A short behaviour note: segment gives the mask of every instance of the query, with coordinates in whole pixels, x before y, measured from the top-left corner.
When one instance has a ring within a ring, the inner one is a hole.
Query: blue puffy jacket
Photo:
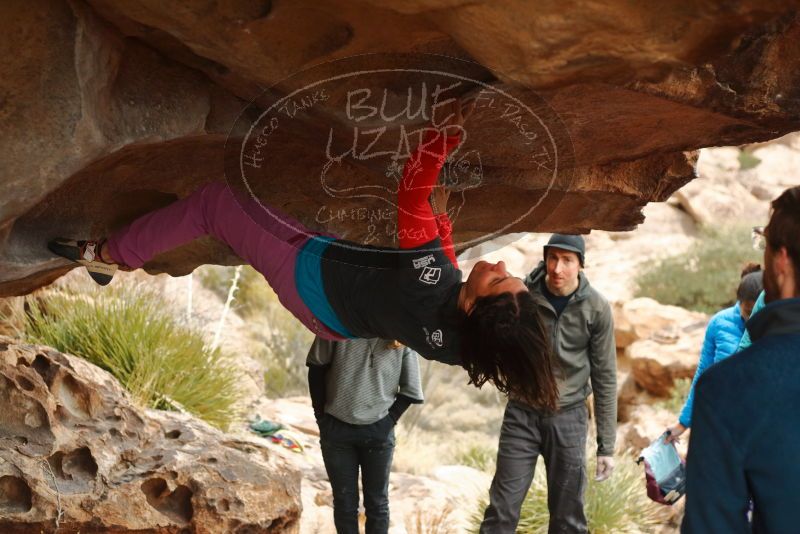
[[[737,352],[740,341],[745,331],[745,323],[741,315],[738,301],[734,306],[723,310],[714,315],[708,325],[706,332],[700,359],[691,387],[690,391],[679,417],[679,422],[687,428],[691,426],[691,416],[695,386],[700,376],[711,366],[727,358]]]

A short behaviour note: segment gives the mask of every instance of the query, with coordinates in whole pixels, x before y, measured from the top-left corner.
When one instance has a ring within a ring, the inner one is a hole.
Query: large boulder
[[[630,370],[628,369],[623,369],[618,366],[617,375],[617,386],[618,408],[617,420],[623,422],[630,420],[632,409],[639,404],[640,394],[640,388],[637,384]]]
[[[613,307],[617,343],[619,348],[625,348],[637,340],[658,339],[666,343],[676,340],[682,331],[695,330],[698,325],[704,325],[708,320],[708,316],[702,313],[689,311],[681,307],[661,304],[655,300],[647,297],[639,297]]]
[[[665,202],[648,204],[642,211],[645,220],[634,232],[619,232],[593,231],[585,237],[587,251],[585,273],[593,287],[599,291],[614,306],[620,308],[626,302],[632,299],[636,289],[635,274],[641,265],[649,261],[685,251],[692,244],[697,233],[697,226],[687,213]],[[459,266],[466,272],[479,260],[493,261],[504,260],[510,273],[523,277],[536,267],[543,258],[543,248],[551,234],[525,233],[510,235],[473,247],[459,258]],[[626,333],[625,318],[618,309],[614,314],[615,320],[621,324],[616,329],[618,347],[623,348],[633,341]]]
[[[353,91],[385,91],[389,110],[401,109],[409,90],[447,75],[461,76],[456,93],[481,96],[463,158],[452,163],[456,177],[464,168],[480,170],[480,185],[461,192],[454,233],[459,251],[500,234],[528,231],[630,230],[642,221],[641,209],[649,202],[663,200],[694,177],[694,148],[764,141],[800,128],[798,76],[800,22],[792,6],[778,0],[739,2],[722,12],[715,2],[667,3],[658,10],[621,0],[599,4],[578,0],[568,11],[554,1],[529,10],[523,2],[336,0],[291,2],[245,1],[208,3],[185,1],[36,0],[7,2],[0,8],[0,64],[6,74],[0,82],[0,161],[0,295],[22,294],[49,283],[71,267],[48,253],[42,244],[56,235],[97,236],[112,232],[140,214],[186,196],[202,182],[240,177],[228,166],[256,118],[273,104],[286,104],[287,128],[271,140],[269,162],[255,192],[318,230],[334,232],[357,241],[392,245],[396,236],[392,195],[398,159],[360,156],[336,161],[340,189],[325,189],[326,147],[338,149],[352,142],[354,126],[379,132],[379,122],[354,123],[346,105]],[[242,260],[217,242],[206,238],[154,259],[145,268],[150,272],[186,273],[201,263],[235,264]],[[329,93],[284,100],[296,87],[356,71],[378,73],[362,83],[331,82]],[[417,116],[392,121],[375,150],[399,155],[396,133],[427,122]],[[333,194],[367,186],[371,194]]]
[[[696,368],[708,319],[707,315],[686,310],[676,306],[663,305],[650,298],[637,298],[614,308],[617,343],[619,347],[624,347],[624,361],[630,369],[632,377],[636,384],[651,394],[662,397],[669,395],[675,380],[681,378],[691,378]]]
[[[676,195],[671,201],[679,202],[701,216],[706,215],[711,222],[764,222],[769,202],[775,198],[787,188],[797,185],[796,169],[800,162],[800,133],[791,133],[772,141],[752,144],[744,147],[724,147],[702,150],[698,159],[697,168],[700,180],[704,186],[710,188],[711,192],[705,192],[695,186],[693,181],[687,188],[684,195]],[[705,207],[699,195],[704,195],[710,205]]]
[[[669,200],[670,204],[678,206],[692,216],[698,223],[717,227],[729,224],[765,224],[768,218],[769,202],[781,194],[785,189],[797,185],[796,169],[800,162],[800,133],[791,133],[772,141],[739,147],[720,147],[701,150],[697,163],[698,178],[677,191]]]
[[[300,513],[300,474],[287,462],[253,439],[232,437],[186,415],[137,408],[110,374],[76,357],[39,346],[18,344],[10,338],[0,338],[0,396],[4,407],[0,420],[0,529],[3,533],[58,532],[144,532],[156,534],[192,531],[198,533],[239,532],[266,533],[298,532]]]
[[[626,349],[626,354],[630,362],[632,375],[637,385],[653,395],[664,397],[669,396],[676,380],[690,378],[694,376],[703,342],[704,336],[704,330],[701,325],[692,330],[683,332],[674,343],[663,343],[653,340],[644,340],[638,341]]]
[[[713,227],[718,227],[727,224],[765,221],[768,217],[768,203],[754,195],[754,189],[750,189],[741,183],[739,157],[741,152],[736,147],[726,147],[702,152],[701,158],[698,162],[698,171],[699,177],[674,193],[671,202],[676,203],[690,215],[698,224]],[[753,186],[759,182],[753,181]]]
[[[750,153],[755,158],[753,167],[742,172],[742,181],[744,186],[749,188],[750,192],[759,199],[768,201],[775,198],[786,189],[798,185],[797,170],[800,166],[800,133],[791,133],[773,142],[761,144],[753,147]]]

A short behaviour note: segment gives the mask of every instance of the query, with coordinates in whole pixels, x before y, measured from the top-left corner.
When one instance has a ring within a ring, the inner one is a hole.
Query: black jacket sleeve
[[[398,394],[395,401],[389,409],[388,411],[390,416],[393,420],[396,425],[399,419],[412,403],[418,403],[420,402],[401,394]]]
[[[308,377],[309,391],[315,416],[318,420],[324,413],[326,398],[326,383],[325,378],[329,365],[319,366],[321,365],[309,365]]]

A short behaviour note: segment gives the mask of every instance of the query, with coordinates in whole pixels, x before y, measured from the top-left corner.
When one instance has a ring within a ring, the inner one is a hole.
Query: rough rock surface
[[[18,344],[8,337],[0,339],[0,395],[3,407],[0,425],[0,532],[9,533],[52,532],[57,524],[60,532],[140,532],[145,533],[298,532],[301,508],[299,473],[288,463],[255,440],[231,437],[185,415],[134,408],[114,377],[82,360],[44,347]]]
[[[768,219],[769,202],[779,196],[785,189],[798,184],[797,169],[800,164],[800,134],[792,133],[772,142],[752,144],[743,150],[732,147],[723,147],[702,151],[697,164],[698,178],[677,191],[670,200],[686,211],[697,223],[718,226],[728,224],[751,225],[764,225]]]
[[[664,397],[668,396],[673,388],[675,380],[693,377],[698,363],[700,349],[702,345],[704,331],[702,327],[698,327],[671,343],[667,344],[652,340],[641,340],[626,348],[626,354],[631,363],[632,374],[636,383],[645,390],[654,395]]]
[[[662,305],[650,298],[636,298],[620,306],[615,306],[615,327],[618,347],[624,347],[624,365],[630,368],[631,377],[640,388],[653,395],[663,397],[669,395],[675,379],[693,377],[698,362],[708,318],[705,314],[685,310],[679,307]]]
[[[699,328],[703,329],[708,320],[708,316],[702,313],[689,311],[677,306],[663,305],[650,298],[636,298],[614,308],[615,331],[618,347],[625,348],[634,342],[640,340],[656,340],[666,344],[675,343],[683,332],[692,332]]]
[[[372,68],[386,65],[386,56],[356,56],[363,54],[434,53],[472,61],[455,69],[472,80],[453,91],[475,94],[480,87],[495,96],[505,92],[545,120],[551,144],[526,148],[513,141],[520,125],[508,108],[483,97],[466,148],[480,156],[477,167],[470,158],[456,162],[482,170],[481,186],[461,192],[454,234],[460,249],[488,238],[493,232],[627,230],[642,221],[641,208],[650,201],[661,201],[694,177],[692,149],[767,140],[799,128],[800,20],[790,4],[777,0],[748,0],[725,6],[709,1],[664,4],[657,10],[620,0],[600,4],[577,0],[569,6],[548,1],[531,11],[524,1],[395,0],[273,2],[248,0],[209,3],[190,1],[37,0],[6,2],[0,9],[0,65],[6,74],[0,82],[0,161],[0,295],[22,294],[52,281],[69,269],[41,246],[54,234],[103,235],[140,214],[186,195],[199,184],[226,176],[225,147],[230,133],[233,147],[248,121],[235,122],[247,102],[257,99],[242,119],[251,118],[320,72],[332,74],[355,64]],[[320,151],[332,129],[334,149],[346,145],[354,127],[341,107],[352,84],[342,83],[325,99],[302,111],[273,143],[268,172],[256,193],[312,226],[362,241],[389,244],[393,241],[391,194],[370,198],[331,198],[320,182]],[[232,264],[240,261],[225,247],[207,238],[155,259],[146,268],[181,275],[200,263]],[[354,159],[335,168],[335,178],[346,186],[392,188],[386,158]],[[396,111],[419,76],[394,72],[371,80],[368,88],[389,88],[388,106]],[[557,180],[540,166],[537,150],[559,148]],[[415,69],[442,67],[441,56],[416,56],[406,62]],[[418,118],[393,123],[389,133],[424,123]],[[375,149],[392,145],[386,136]]]
[[[636,383],[629,369],[629,365],[625,365],[624,370],[618,362],[617,380],[618,416],[618,421],[624,422],[630,420],[632,407],[636,405],[639,398],[640,388]]]

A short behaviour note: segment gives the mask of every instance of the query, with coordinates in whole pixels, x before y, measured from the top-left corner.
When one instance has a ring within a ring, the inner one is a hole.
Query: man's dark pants
[[[532,409],[510,400],[505,412],[500,436],[496,471],[490,490],[490,503],[486,510],[480,530],[481,534],[514,533],[518,524],[521,506],[532,481],[538,456],[543,455],[547,474],[548,496],[548,506],[550,514],[549,533],[587,533],[587,526],[583,505],[583,498],[586,485],[585,449],[587,434],[587,410],[584,403],[552,415],[543,415]]]
[[[370,425],[352,425],[326,414],[319,421],[322,454],[333,492],[334,522],[338,534],[358,534],[358,509],[359,503],[358,474],[361,469],[366,519],[366,534],[384,534],[388,532],[389,518],[388,484],[395,441],[393,420],[388,416]]]

